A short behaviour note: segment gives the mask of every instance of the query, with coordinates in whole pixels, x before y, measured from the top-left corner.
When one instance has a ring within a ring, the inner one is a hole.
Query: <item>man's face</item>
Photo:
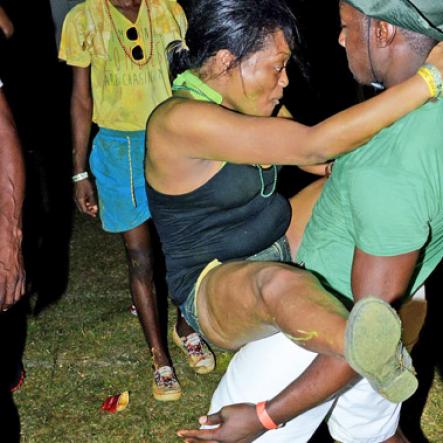
[[[345,48],[347,55],[349,68],[357,82],[361,84],[369,84],[374,81],[370,60],[368,42],[369,35],[368,28],[369,24],[366,16],[356,9],[343,1],[340,4],[341,32],[339,38],[339,44]]]

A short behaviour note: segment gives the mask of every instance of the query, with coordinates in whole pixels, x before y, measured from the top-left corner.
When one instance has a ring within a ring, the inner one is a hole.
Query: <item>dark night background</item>
[[[4,90],[13,109],[24,150],[27,170],[27,192],[24,214],[25,239],[24,248],[30,294],[37,298],[34,310],[30,313],[26,301],[0,318],[0,339],[2,343],[1,371],[0,377],[4,380],[14,377],[26,337],[26,315],[37,315],[47,306],[62,297],[67,285],[68,273],[68,248],[72,223],[73,206],[71,183],[71,156],[69,128],[70,71],[64,64],[58,62],[53,22],[49,0],[0,0],[15,25],[16,31],[10,42],[0,38],[0,77],[5,85]],[[307,124],[313,124],[354,103],[366,93],[358,88],[348,71],[344,51],[337,43],[339,28],[337,1],[319,1],[289,1],[299,18],[306,47],[306,55],[311,67],[310,83],[306,82],[293,65],[290,69],[291,84],[285,93],[286,105],[298,120]],[[420,434],[419,419],[426,400],[426,394],[432,382],[433,367],[442,367],[441,347],[432,343],[432,337],[439,336],[440,323],[436,317],[441,310],[441,303],[436,296],[439,288],[439,273],[435,273],[427,287],[430,304],[430,314],[420,343],[414,351],[416,365],[421,381],[419,392],[404,405],[402,425],[412,442],[428,441]],[[313,179],[308,175],[291,166],[283,171],[280,183],[283,193],[294,193]],[[330,441],[326,431],[320,430],[312,441],[323,442]],[[20,337],[14,343],[4,337]],[[189,5],[189,0],[182,0],[185,10]],[[10,416],[14,418],[13,408]]]

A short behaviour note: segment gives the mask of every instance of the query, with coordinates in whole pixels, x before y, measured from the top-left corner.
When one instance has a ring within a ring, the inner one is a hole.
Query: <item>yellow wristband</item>
[[[434,98],[439,96],[442,94],[443,86],[442,78],[439,70],[434,66],[430,64],[426,64],[419,68],[417,73],[426,83],[428,87],[431,97]]]

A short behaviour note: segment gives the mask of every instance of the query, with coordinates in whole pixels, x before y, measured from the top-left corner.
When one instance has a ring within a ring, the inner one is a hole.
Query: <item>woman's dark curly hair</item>
[[[192,0],[189,8],[187,8],[188,28],[185,39],[186,48],[180,41],[172,42],[168,47],[168,55],[172,79],[187,69],[193,69],[200,68],[206,61],[220,50],[225,49],[229,50],[236,58],[237,63],[258,51],[264,47],[267,36],[279,30],[283,32],[287,42],[293,53],[297,62],[301,67],[300,46],[300,37],[296,19],[293,13],[284,0]]]

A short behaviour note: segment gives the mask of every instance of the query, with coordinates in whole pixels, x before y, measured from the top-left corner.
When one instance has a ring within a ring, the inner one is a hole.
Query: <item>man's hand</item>
[[[89,179],[84,179],[79,182],[75,183],[75,187],[74,198],[76,204],[79,210],[83,213],[96,218],[98,211],[98,207],[93,186]]]
[[[14,28],[13,24],[4,10],[0,5],[0,29],[3,33],[7,39],[11,38],[14,33]]]
[[[7,230],[0,231],[0,312],[8,310],[13,305],[19,301],[24,294],[25,290],[25,274],[21,250],[21,231],[17,230],[12,234]]]
[[[213,429],[187,430],[181,430],[177,432],[178,436],[184,439],[185,443],[194,443],[202,441],[213,443],[248,443],[253,441],[263,434],[265,430],[258,419],[255,404],[241,404],[231,405],[223,408],[218,412],[209,416],[202,416],[199,421],[201,425],[210,426],[218,426]]]

